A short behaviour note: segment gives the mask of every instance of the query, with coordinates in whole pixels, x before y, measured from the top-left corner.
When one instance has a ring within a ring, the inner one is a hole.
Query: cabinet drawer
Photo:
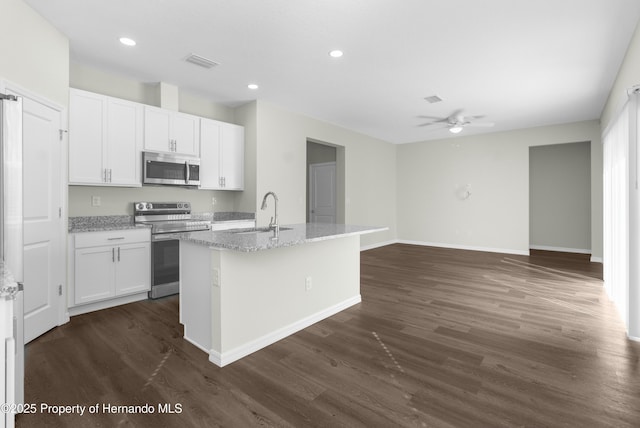
[[[75,238],[75,249],[81,248],[110,245],[118,245],[139,242],[150,242],[150,230],[146,228],[140,228],[142,229],[120,230],[97,232],[76,233]]]

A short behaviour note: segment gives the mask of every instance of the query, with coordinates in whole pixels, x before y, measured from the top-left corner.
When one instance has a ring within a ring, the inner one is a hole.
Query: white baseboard
[[[379,243],[372,244],[363,246],[360,247],[360,251],[365,251],[390,245],[394,244],[399,242],[396,240],[390,240],[392,241],[387,241]]]
[[[603,258],[601,257],[597,257],[591,256],[590,261],[596,263],[603,263]]]
[[[209,351],[209,361],[220,367],[223,367],[272,344],[284,338],[348,308],[361,302],[361,295],[359,294],[346,300],[291,324],[281,328],[233,349],[222,353],[212,350]]]
[[[148,299],[148,292],[146,292],[111,299],[97,302],[70,307],[68,309],[68,316],[74,316],[90,312],[104,309],[138,301]]]
[[[476,251],[498,253],[510,254],[519,255],[529,255],[529,250],[521,250],[498,248],[482,247],[462,245],[452,244],[437,243],[420,241],[404,240],[399,240],[396,242],[403,244],[426,246],[455,249]]]
[[[547,251],[564,252],[568,253],[585,254],[591,254],[591,249],[581,249],[562,247],[545,246],[535,245],[530,245],[530,249]]]
[[[628,335],[627,334],[628,339],[632,341],[639,342],[640,342],[640,337],[636,337]]]

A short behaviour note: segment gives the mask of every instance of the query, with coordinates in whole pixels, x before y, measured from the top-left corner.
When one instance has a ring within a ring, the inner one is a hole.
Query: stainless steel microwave
[[[165,185],[188,186],[198,186],[200,183],[200,159],[184,156],[152,152],[143,152],[143,184]]]

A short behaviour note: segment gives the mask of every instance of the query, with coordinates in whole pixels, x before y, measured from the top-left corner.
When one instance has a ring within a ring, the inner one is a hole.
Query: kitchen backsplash
[[[156,202],[169,201],[187,201],[191,203],[193,212],[214,212],[221,211],[228,212],[233,211],[238,192],[201,190],[167,186],[145,186],[138,188],[112,187],[82,186],[68,186],[69,194],[68,213],[69,217],[88,216],[104,216],[133,215],[133,202],[140,201]],[[93,198],[97,196],[100,200],[100,206],[92,206]]]

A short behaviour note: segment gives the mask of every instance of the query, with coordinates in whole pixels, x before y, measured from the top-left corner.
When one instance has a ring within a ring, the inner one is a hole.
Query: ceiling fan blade
[[[458,109],[454,111],[451,114],[448,119],[455,119],[464,118],[463,111],[464,113],[464,109]]]
[[[424,115],[418,115],[417,118],[428,119],[435,120],[433,121],[440,122],[445,122],[449,119],[445,117],[428,116]]]
[[[434,121],[436,122],[428,122],[416,125],[419,127],[422,127],[438,125],[441,126],[446,124],[438,121]]]
[[[491,127],[495,126],[495,123],[491,122],[469,122],[464,126],[475,127]]]

